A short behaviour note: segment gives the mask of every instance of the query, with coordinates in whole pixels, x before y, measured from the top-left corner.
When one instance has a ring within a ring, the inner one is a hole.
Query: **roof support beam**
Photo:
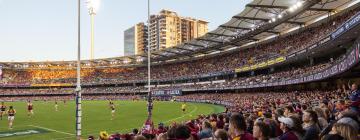
[[[273,31],[269,30],[265,31],[266,32],[276,34],[280,34],[280,32]]]
[[[253,38],[247,38],[250,40],[255,41],[259,41],[259,39]]]
[[[196,40],[204,41],[211,42],[219,43],[223,43],[224,42],[220,41],[209,39],[197,38]]]
[[[223,34],[213,33],[209,32],[208,34],[216,36],[220,36],[231,37],[235,37],[232,35],[227,35]]]
[[[242,19],[257,20],[263,21],[266,22],[270,20],[271,19],[261,18],[251,17],[237,16],[233,16],[233,18]],[[301,25],[306,24],[303,22],[289,21],[284,21],[284,23],[296,24]]]
[[[187,48],[181,47],[174,47],[175,49],[189,51],[189,52],[193,52],[195,51]]]
[[[197,44],[189,43],[183,43],[186,45],[195,46],[196,47],[200,47],[204,48],[205,46]]]
[[[133,57],[126,57],[129,59],[135,60],[135,58]]]
[[[152,52],[152,55],[157,55],[163,57],[168,57],[168,56],[161,54],[158,52]]]
[[[257,8],[267,8],[282,9],[288,9],[291,7],[286,6],[270,5],[264,5],[250,4],[245,5],[248,7]],[[323,11],[330,12],[334,10],[335,9],[320,8],[310,8],[307,10],[316,11]]]
[[[248,30],[252,30],[250,28],[240,27],[232,26],[221,25],[218,27],[226,28],[237,29]]]
[[[189,57],[193,57],[190,55],[189,55],[186,53],[183,54],[183,53],[176,52],[170,49],[168,50],[163,50],[166,52],[171,53],[182,56],[184,55]]]

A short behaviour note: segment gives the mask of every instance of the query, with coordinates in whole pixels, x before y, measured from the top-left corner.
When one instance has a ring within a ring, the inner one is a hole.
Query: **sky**
[[[77,0],[0,0],[0,62],[49,61],[75,60],[77,56]],[[94,58],[106,58],[123,56],[123,37],[124,31],[139,22],[146,22],[147,18],[147,0],[101,0],[101,5],[95,17],[94,34],[95,38],[94,45],[95,51]],[[150,0],[150,14],[157,14],[163,9],[171,10],[177,12],[179,16],[190,17],[209,21],[209,31],[216,29],[218,26],[230,20],[233,15],[240,13],[251,0]],[[90,17],[87,12],[86,4],[86,0],[81,0],[81,59],[90,59]]]

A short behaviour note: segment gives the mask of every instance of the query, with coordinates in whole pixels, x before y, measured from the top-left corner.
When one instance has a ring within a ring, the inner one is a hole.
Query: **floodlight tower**
[[[94,16],[95,16],[97,11],[98,11],[100,4],[100,0],[87,0],[86,4],[88,9],[88,12],[91,18],[91,40],[90,44],[91,42],[90,58],[92,61],[94,58]]]

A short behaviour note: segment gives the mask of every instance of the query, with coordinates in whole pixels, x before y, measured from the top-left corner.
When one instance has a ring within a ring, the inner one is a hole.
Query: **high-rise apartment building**
[[[124,55],[126,56],[131,55],[135,55],[144,53],[146,51],[147,41],[148,36],[147,31],[148,30],[146,25],[142,22],[124,31]]]
[[[187,17],[181,17],[175,12],[167,10],[162,10],[159,14],[150,16],[150,23],[147,27],[144,23],[140,23],[129,29],[125,31],[125,38],[124,42],[125,46],[125,51],[129,47],[134,48],[134,54],[139,54],[147,52],[147,35],[151,36],[150,37],[150,47],[152,51],[159,50],[175,46],[201,36],[208,32],[208,22],[201,20],[196,19]],[[128,30],[132,29],[133,28],[133,32]],[[147,31],[149,27],[149,32]]]
[[[181,17],[175,12],[167,10],[163,10],[157,15],[151,15],[150,18],[149,32],[150,38],[150,45],[152,50],[159,50],[175,46],[179,44],[201,36],[208,32],[208,25],[207,27],[208,22],[187,17]]]

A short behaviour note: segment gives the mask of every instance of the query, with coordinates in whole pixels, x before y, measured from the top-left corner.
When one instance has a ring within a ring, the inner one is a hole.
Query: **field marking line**
[[[51,131],[60,133],[70,135],[76,135],[74,134],[65,132],[56,130],[53,129],[40,126],[32,125],[27,125],[29,126],[37,128],[39,128]]]

